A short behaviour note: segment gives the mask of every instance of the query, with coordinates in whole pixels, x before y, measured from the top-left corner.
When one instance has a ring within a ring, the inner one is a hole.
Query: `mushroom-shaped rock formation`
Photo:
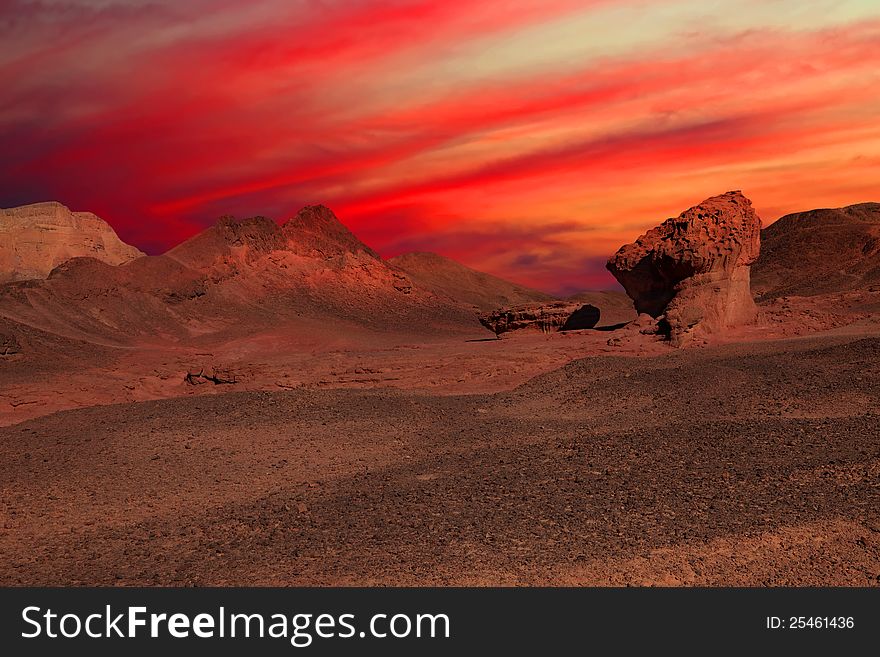
[[[636,310],[661,320],[660,325],[677,347],[696,337],[722,331],[728,327],[750,323],[756,319],[757,311],[750,289],[750,266],[759,255],[761,222],[752,207],[751,201],[737,190],[705,200],[674,218],[668,219],[630,244],[623,246],[608,260],[607,267],[633,300]]]

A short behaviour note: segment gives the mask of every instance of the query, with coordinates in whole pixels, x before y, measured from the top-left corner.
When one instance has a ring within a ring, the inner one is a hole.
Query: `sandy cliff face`
[[[110,225],[93,214],[86,212],[73,212],[58,202],[47,202],[0,210],[0,283],[11,281],[46,278],[54,268],[74,257],[91,257],[112,265],[122,264],[144,255],[140,250],[121,241]]]
[[[668,219],[632,243],[624,246],[610,259],[607,266],[633,300],[637,311],[661,318],[674,344],[682,344],[699,335],[719,332],[728,327],[749,323],[755,320],[757,311],[750,289],[750,266],[759,255],[761,222],[752,208],[751,201],[739,192],[735,191],[710,198],[684,212],[676,218]]]

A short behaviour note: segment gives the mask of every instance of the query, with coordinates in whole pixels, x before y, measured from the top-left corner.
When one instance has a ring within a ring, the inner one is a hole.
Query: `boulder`
[[[494,311],[480,316],[480,322],[497,335],[515,330],[537,330],[545,333],[593,328],[599,322],[600,312],[598,308],[588,304],[565,302],[554,302],[545,304],[536,303],[517,306],[513,308]]]
[[[753,322],[758,314],[750,289],[750,266],[759,255],[761,222],[748,199],[739,190],[706,199],[675,218],[668,219],[630,244],[623,246],[608,260],[607,267],[634,302],[636,311],[659,319],[661,328],[678,347],[696,337],[720,332],[729,327]]]

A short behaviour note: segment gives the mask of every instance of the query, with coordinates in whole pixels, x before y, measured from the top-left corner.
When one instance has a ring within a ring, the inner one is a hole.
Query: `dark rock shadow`
[[[559,331],[568,331],[575,330],[592,329],[598,324],[601,314],[599,308],[589,304],[585,304],[571,314],[560,328]]]
[[[594,330],[601,331],[609,332],[618,330],[623,328],[627,326],[631,322],[623,322],[610,325],[596,326]]]

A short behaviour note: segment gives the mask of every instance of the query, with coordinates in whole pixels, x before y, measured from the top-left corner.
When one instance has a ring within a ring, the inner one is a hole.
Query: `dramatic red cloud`
[[[156,253],[195,233],[221,214],[289,216],[305,203],[324,202],[385,256],[412,249],[434,250],[515,280],[556,291],[612,285],[601,265],[605,256],[646,228],[711,194],[742,188],[768,221],[787,211],[877,199],[880,155],[880,102],[873,90],[880,74],[880,11],[861,0],[839,2],[835,12],[812,13],[791,0],[763,8],[752,0],[737,0],[721,15],[706,15],[697,0],[645,1],[508,0],[504,2],[222,0],[217,1],[72,0],[62,3],[15,0],[0,5],[0,82],[3,86],[0,206],[52,199],[105,216],[129,242]]]

